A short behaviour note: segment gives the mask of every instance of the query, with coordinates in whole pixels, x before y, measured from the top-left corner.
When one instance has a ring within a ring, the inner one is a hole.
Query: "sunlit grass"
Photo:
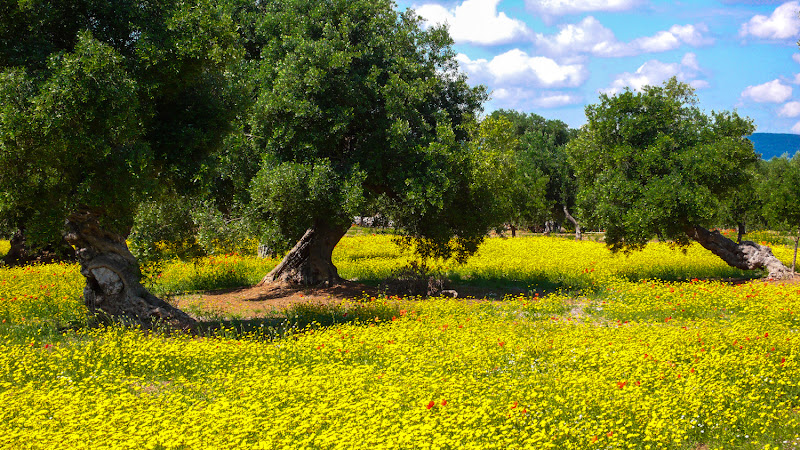
[[[105,447],[280,448],[419,448],[419,442],[469,448],[612,448],[693,448],[704,444],[714,448],[760,448],[796,438],[800,428],[796,411],[800,406],[800,334],[781,315],[787,307],[797,308],[797,298],[784,287],[758,287],[760,301],[743,291],[727,305],[739,311],[732,317],[660,320],[660,307],[652,303],[653,318],[646,318],[646,296],[635,293],[633,302],[642,313],[640,320],[616,322],[612,315],[569,316],[567,298],[509,298],[502,302],[471,303],[445,299],[399,303],[396,316],[297,331],[292,338],[272,340],[257,332],[196,339],[180,337],[164,338],[116,328],[81,331],[71,341],[33,345],[0,344],[0,364],[9,370],[0,377],[0,445],[34,441],[43,447],[74,446]],[[711,291],[730,288],[720,284],[702,284]],[[341,432],[358,422],[358,432]]]

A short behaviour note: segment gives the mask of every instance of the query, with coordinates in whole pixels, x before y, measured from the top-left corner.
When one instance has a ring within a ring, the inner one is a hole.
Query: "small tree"
[[[4,221],[25,232],[30,243],[45,243],[65,231],[68,242],[76,248],[86,284],[83,297],[90,312],[100,312],[148,327],[158,320],[184,329],[195,326],[192,318],[149,293],[140,283],[139,265],[125,243],[138,204],[163,187],[182,193],[195,185],[205,157],[218,147],[237,110],[228,68],[238,57],[235,29],[230,19],[208,1],[113,2],[112,1],[5,2],[0,20],[0,214]]]
[[[792,273],[796,272],[797,251],[800,240],[800,151],[790,159],[785,155],[779,158],[774,158],[767,163],[766,177],[762,186],[761,194],[764,204],[764,212],[769,221],[770,226],[780,230],[796,232],[792,265],[791,269]]]
[[[476,250],[483,237],[499,218],[500,200],[490,190],[502,172],[503,156],[486,145],[471,143],[476,132],[475,118],[486,96],[483,88],[470,88],[460,71],[446,29],[434,27],[423,31],[420,20],[413,12],[397,13],[392,2],[384,0],[291,0],[257,3],[259,24],[245,47],[258,47],[252,63],[258,66],[257,100],[249,123],[255,147],[262,153],[263,165],[251,184],[251,195],[263,226],[262,240],[276,250],[297,243],[262,282],[283,281],[305,284],[338,283],[341,279],[331,259],[332,251],[351,224],[352,217],[367,208],[389,218],[421,255],[433,257],[464,256]]]
[[[746,137],[755,131],[751,121],[733,112],[713,112],[710,116],[700,112],[693,88],[672,78],[661,86],[645,86],[640,93],[627,90],[614,96],[602,95],[599,103],[586,108],[587,123],[578,138],[570,143],[567,148],[581,187],[579,201],[586,218],[606,231],[606,241],[613,251],[641,249],[654,237],[684,245],[694,239],[732,266],[742,269],[766,268],[771,278],[783,278],[791,272],[766,247],[747,241],[739,244],[707,229],[712,223],[720,198],[746,184],[758,157]]]
[[[756,189],[761,177],[755,167],[747,177],[748,181],[737,189],[730,192],[721,198],[715,221],[718,225],[731,226],[737,229],[737,243],[741,244],[743,237],[747,234],[747,230],[752,228],[762,222],[761,215],[762,203],[757,193]]]

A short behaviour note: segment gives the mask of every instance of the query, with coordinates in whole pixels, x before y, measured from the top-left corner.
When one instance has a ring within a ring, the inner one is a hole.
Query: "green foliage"
[[[124,210],[137,200],[136,192],[129,189],[137,179],[137,169],[148,164],[152,157],[147,148],[141,144],[142,130],[135,125],[139,118],[135,82],[126,73],[121,55],[109,46],[96,40],[87,32],[82,32],[72,53],[54,55],[49,60],[45,74],[30,73],[24,68],[9,68],[0,75],[0,102],[3,106],[0,117],[0,168],[0,189],[3,193],[0,215],[13,225],[26,228],[26,235],[31,242],[47,243],[63,225],[64,217],[81,204],[107,203],[110,209]]]
[[[281,252],[288,250],[291,244],[302,236],[306,229],[314,225],[319,219],[349,225],[351,218],[357,213],[363,202],[363,192],[360,187],[365,175],[356,169],[350,174],[339,173],[333,168],[328,160],[321,160],[315,163],[306,163],[286,162],[273,166],[266,163],[253,180],[251,192],[253,203],[257,209],[256,215],[263,220],[260,241],[274,251]]]
[[[514,185],[512,223],[517,226],[525,227],[541,223],[548,219],[561,221],[563,217],[563,206],[572,209],[577,188],[574,174],[567,160],[565,145],[577,135],[577,130],[569,129],[564,122],[557,120],[548,120],[538,115],[502,109],[493,112],[490,117],[508,120],[519,143],[515,146],[516,174]]]
[[[757,169],[757,167],[752,167],[752,172],[748,177],[748,182],[744,183],[734,190],[720,198],[720,204],[715,221],[716,225],[726,227],[730,226],[736,228],[740,224],[745,225],[745,231],[748,232],[757,229],[763,229],[765,224],[762,212],[762,202],[757,192],[757,188],[765,182],[762,175]]]
[[[239,55],[232,19],[208,1],[185,2],[169,1],[143,4],[135,1],[103,2],[90,0],[54,2],[4,2],[0,27],[0,221],[7,227],[24,229],[30,244],[45,243],[60,234],[66,216],[78,209],[89,208],[103,212],[104,225],[115,232],[127,235],[138,203],[159,185],[169,185],[181,192],[193,187],[206,155],[218,147],[235,113],[238,95],[228,67]]]
[[[128,241],[131,252],[143,263],[151,264],[159,260],[177,258],[183,260],[189,260],[203,256],[233,253],[244,255],[253,254],[256,242],[252,236],[254,231],[247,226],[247,222],[241,218],[230,219],[225,217],[219,209],[209,201],[189,196],[181,196],[174,193],[170,195],[163,194],[158,200],[145,201],[139,204]]]
[[[196,228],[194,223],[191,219],[192,203],[185,198],[176,195],[162,198],[157,201],[142,202],[139,206],[128,241],[131,252],[142,262],[149,262],[166,257],[190,258],[202,255],[202,250],[196,241]]]
[[[769,221],[770,225],[776,229],[787,231],[794,231],[800,228],[800,151],[790,158],[785,155],[779,158],[774,158],[767,163],[766,168],[767,175],[763,184],[760,196],[764,203],[764,212]]]
[[[697,100],[691,87],[672,78],[661,86],[647,86],[640,92],[626,91],[613,96],[601,95],[600,102],[586,107],[588,122],[577,139],[566,147],[581,187],[579,202],[585,218],[606,230],[606,241],[614,250],[642,248],[652,238],[657,237],[684,245],[688,243],[687,229],[695,225],[710,226],[719,200],[747,183],[757,158],[751,143],[745,137],[755,131],[751,121],[733,112],[716,112],[706,115],[696,106]]]

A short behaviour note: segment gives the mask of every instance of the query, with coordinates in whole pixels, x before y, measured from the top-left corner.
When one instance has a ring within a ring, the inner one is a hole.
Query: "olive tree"
[[[732,266],[747,270],[764,268],[773,279],[787,276],[790,272],[772,253],[769,248],[749,241],[737,243],[709,230],[721,199],[747,184],[753,164],[759,159],[747,137],[755,131],[752,122],[734,112],[703,113],[697,106],[697,99],[691,87],[672,78],[660,86],[646,86],[639,92],[628,90],[615,95],[601,95],[599,103],[586,107],[587,122],[578,137],[566,147],[581,186],[579,202],[586,218],[606,231],[606,241],[612,250],[631,250],[643,248],[654,237],[686,246],[693,239]]]
[[[208,154],[217,149],[237,108],[228,68],[238,57],[236,28],[228,16],[207,0],[158,2],[73,0],[56,2],[3,0],[0,4],[0,136],[0,218],[15,228],[24,229],[28,240],[45,244],[63,232],[77,253],[86,282],[84,297],[88,309],[149,327],[158,320],[176,327],[192,328],[194,320],[148,292],[140,283],[139,265],[125,244],[137,205],[161,189],[191,190]]]
[[[248,41],[258,67],[257,97],[248,127],[264,163],[251,184],[252,198],[263,226],[262,240],[284,249],[296,242],[284,259],[264,278],[264,282],[283,281],[306,284],[337,283],[341,279],[331,259],[333,249],[351,225],[352,217],[363,210],[378,211],[389,218],[420,254],[433,257],[464,256],[476,250],[484,235],[498,220],[499,197],[491,194],[489,186],[497,182],[495,168],[507,162],[498,152],[472,141],[477,132],[476,118],[487,95],[482,87],[470,88],[458,66],[447,29],[436,27],[423,29],[421,19],[411,11],[399,13],[392,2],[385,0],[290,0],[279,2],[256,3],[259,20]]]

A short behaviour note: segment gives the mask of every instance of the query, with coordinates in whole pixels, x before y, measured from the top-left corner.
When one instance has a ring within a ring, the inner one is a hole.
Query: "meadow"
[[[76,265],[57,264],[0,270],[0,448],[134,448],[138,449],[261,448],[632,448],[636,449],[799,448],[800,436],[800,285],[741,280],[752,275],[731,268],[697,245],[684,251],[653,243],[644,252],[613,255],[600,243],[548,237],[523,237],[511,239],[491,238],[463,265],[442,261],[432,268],[460,285],[523,289],[527,293],[490,301],[438,298],[363,297],[331,309],[300,306],[285,311],[283,322],[242,323],[232,320],[198,337],[141,332],[116,326],[89,327],[81,300],[82,280]],[[166,260],[144,268],[148,287],[162,296],[256,283],[277,261],[237,255],[221,255],[193,261]],[[343,277],[374,285],[410,261],[386,235],[359,234],[344,238],[333,257]],[[774,244],[773,251],[785,262],[792,260],[790,248]],[[312,318],[330,314],[332,325],[319,325]]]

